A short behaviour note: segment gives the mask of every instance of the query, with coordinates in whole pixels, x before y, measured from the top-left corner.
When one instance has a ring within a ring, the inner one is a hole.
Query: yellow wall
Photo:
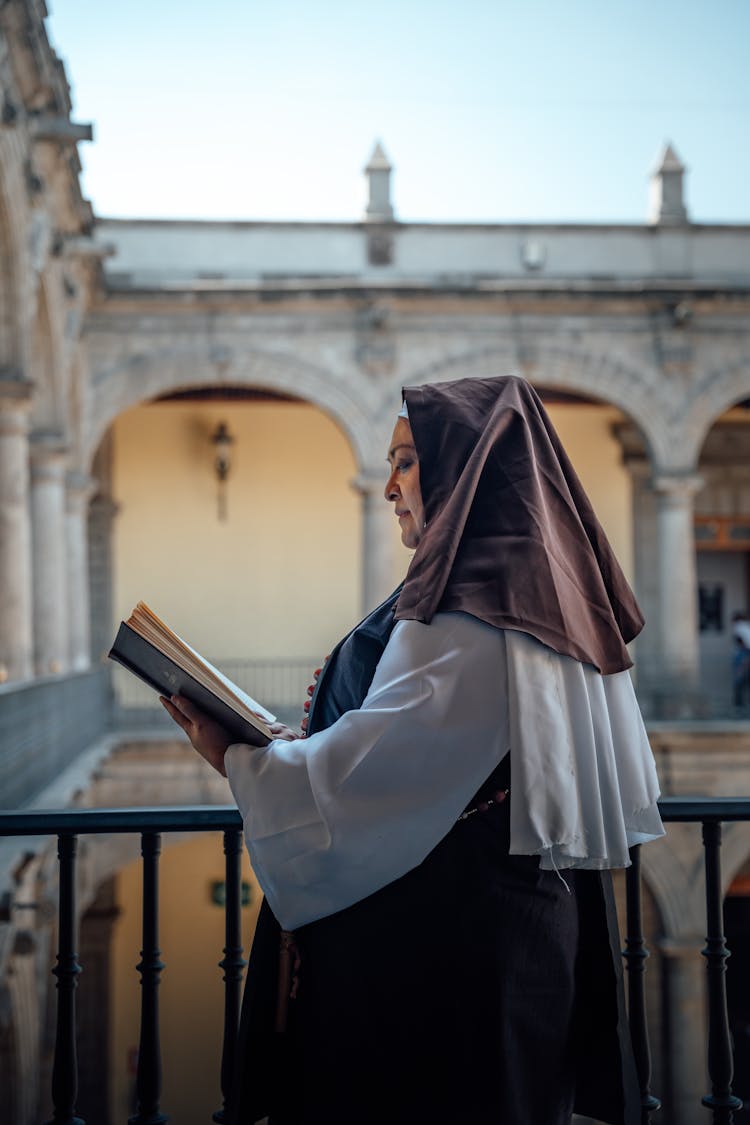
[[[350,485],[357,472],[354,457],[343,433],[319,410],[303,404],[238,402],[216,403],[179,402],[142,405],[121,415],[114,424],[114,494],[120,510],[115,522],[115,609],[118,621],[129,614],[137,600],[144,600],[180,634],[209,658],[265,659],[322,654],[356,621],[360,605],[360,499]],[[228,519],[219,521],[210,434],[223,419],[234,436],[233,465],[226,488]]]
[[[185,842],[165,847],[160,862],[160,949],[165,968],[159,990],[163,1076],[162,1110],[181,1125],[204,1125],[221,1106],[220,1073],[224,1004],[222,972],[217,966],[224,953],[224,910],[210,902],[211,883],[225,879],[222,833],[199,834]],[[121,912],[115,925],[111,963],[112,1021],[110,1032],[111,1056],[112,1121],[125,1121],[134,1108],[131,1101],[134,1079],[128,1075],[128,1062],[139,1042],[140,1000],[140,978],[134,967],[140,959],[142,866],[139,860],[122,869],[116,877],[116,900]],[[243,946],[246,959],[262,896],[244,851],[242,878],[251,884],[251,905],[242,910]]]
[[[624,420],[624,415],[616,408],[595,404],[560,404],[547,407],[550,417],[596,512],[627,578],[633,584],[632,488],[629,474],[621,462],[621,447],[612,433],[613,423]]]
[[[344,435],[320,410],[304,404],[238,402],[209,404],[185,402],[148,404],[126,412],[114,423],[114,493],[120,509],[115,524],[115,620],[126,617],[141,598],[208,658],[265,659],[304,657],[316,660],[360,617],[361,559],[361,500],[349,484],[356,475],[355,459]],[[630,477],[621,463],[620,447],[610,428],[624,416],[615,408],[599,405],[551,405],[549,412],[627,575],[631,578],[633,554]],[[226,421],[235,438],[232,472],[226,487],[228,518],[219,521],[210,437],[220,419]],[[407,567],[411,554],[394,545],[394,586]],[[393,520],[394,544],[399,530]]]

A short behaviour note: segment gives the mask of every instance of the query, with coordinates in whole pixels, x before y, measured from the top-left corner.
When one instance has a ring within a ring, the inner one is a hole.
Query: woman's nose
[[[399,492],[392,473],[385,485],[384,494],[386,501],[394,501],[398,498]]]

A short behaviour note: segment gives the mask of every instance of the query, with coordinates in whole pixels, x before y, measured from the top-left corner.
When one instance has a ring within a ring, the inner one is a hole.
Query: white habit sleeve
[[[225,760],[229,782],[243,818],[245,835],[256,875],[282,928],[292,929],[353,904],[417,866],[450,829],[464,807],[509,749],[504,633],[464,614],[438,614],[429,626],[411,621],[397,622],[361,709],[346,713],[328,729],[291,743],[277,739],[261,750],[240,744],[229,747]]]
[[[465,614],[438,614],[429,626],[410,621],[396,624],[361,709],[347,713],[326,730],[294,743],[276,740],[260,751],[241,744],[228,748],[225,761],[230,784],[244,821],[245,836],[256,873],[279,923],[289,930],[349,906],[414,868],[449,831],[464,807],[509,749],[511,756],[511,853],[539,856],[542,868],[627,866],[629,846],[662,836],[655,765],[628,672],[603,677],[593,667],[557,653],[522,632],[497,630]]]

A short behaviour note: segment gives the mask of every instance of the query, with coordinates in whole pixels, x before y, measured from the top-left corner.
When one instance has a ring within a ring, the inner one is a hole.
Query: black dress
[[[294,936],[300,959],[296,999],[290,1000],[286,1031],[275,1032],[280,929],[266,902],[262,907],[251,955],[242,1013],[232,1119],[238,1125],[247,1125],[269,1115],[272,1125],[564,1125],[574,1110],[616,1125],[635,1125],[640,1119],[637,1090],[623,1011],[620,960],[608,873],[540,871],[536,857],[509,856],[509,809],[512,793],[506,757],[476,798],[510,787],[509,799],[458,822],[421,865],[353,906],[298,929]],[[361,705],[393,626],[394,594],[339,644],[324,668],[310,710],[310,733],[325,728],[341,714]]]

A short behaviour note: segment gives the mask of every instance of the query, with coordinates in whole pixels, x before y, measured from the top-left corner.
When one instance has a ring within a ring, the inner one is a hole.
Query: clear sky
[[[73,91],[74,120],[94,122],[95,141],[78,147],[84,164],[83,188],[101,217],[360,220],[367,198],[362,169],[378,137],[394,165],[393,196],[397,219],[418,221],[645,221],[648,207],[648,178],[664,141],[670,139],[688,169],[686,197],[694,221],[750,222],[750,0],[200,0],[48,0],[50,39],[65,63]]]

